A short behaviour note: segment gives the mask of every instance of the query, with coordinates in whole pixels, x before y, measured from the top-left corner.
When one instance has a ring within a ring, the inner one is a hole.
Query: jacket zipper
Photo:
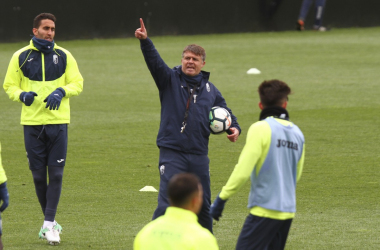
[[[44,57],[44,53],[41,52],[41,56],[42,60],[41,59],[42,63],[42,72],[43,82],[45,82],[45,68]]]

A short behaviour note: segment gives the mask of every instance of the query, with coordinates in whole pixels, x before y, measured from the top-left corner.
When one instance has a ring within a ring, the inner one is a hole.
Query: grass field
[[[288,238],[287,249],[380,249],[380,132],[380,81],[380,28],[338,29],[326,33],[304,32],[255,33],[174,37],[151,37],[168,66],[179,65],[182,50],[187,44],[198,43],[205,47],[207,54],[205,70],[211,72],[211,81],[219,88],[240,123],[243,133],[235,144],[229,142],[224,135],[211,136],[210,145],[212,195],[213,199],[225,183],[238,159],[249,126],[259,118],[257,87],[263,80],[276,78],[286,81],[293,89],[288,107],[290,118],[303,130],[306,140],[306,158],[304,172],[297,189],[297,213]],[[156,205],[157,193],[139,192],[142,187],[149,185],[159,188],[158,149],[155,144],[160,117],[158,92],[141,54],[138,39],[118,39],[56,42],[73,53],[85,80],[84,92],[79,96],[71,98],[71,123],[69,127],[69,145],[61,199],[56,218],[64,228],[59,249],[131,249],[135,234],[150,220]],[[38,233],[43,221],[26,158],[20,121],[21,104],[10,101],[4,91],[0,91],[0,136],[3,164],[7,172],[11,206],[3,213],[3,242],[7,249],[46,249],[51,247],[38,239]],[[248,211],[246,207],[249,187],[248,182],[242,190],[229,200],[221,220],[213,228],[221,250],[233,249]],[[3,80],[12,54],[29,42],[0,45],[0,79]],[[248,68],[257,68],[263,72],[259,75],[246,75]]]

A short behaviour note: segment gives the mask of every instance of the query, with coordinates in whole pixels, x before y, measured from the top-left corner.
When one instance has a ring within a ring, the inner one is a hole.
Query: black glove
[[[62,99],[66,94],[64,89],[62,88],[58,88],[50,94],[47,98],[45,98],[44,102],[48,102],[47,103],[45,108],[48,108],[48,106],[50,110],[58,110]]]
[[[2,212],[8,207],[9,203],[9,196],[8,191],[6,186],[6,182],[5,182],[0,185],[0,201],[2,200],[3,202],[0,208],[0,212]]]
[[[218,221],[219,221],[219,219],[222,215],[222,213],[224,209],[225,203],[228,201],[226,200],[222,200],[218,195],[214,201],[210,208],[210,213],[213,218]]]
[[[29,92],[22,92],[19,97],[22,102],[27,106],[30,106],[34,101],[34,97],[37,96],[38,96],[37,93],[31,91]]]

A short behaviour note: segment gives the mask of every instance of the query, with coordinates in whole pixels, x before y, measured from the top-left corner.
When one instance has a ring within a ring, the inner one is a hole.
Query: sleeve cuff
[[[140,43],[143,45],[148,44],[152,42],[148,36],[146,39],[140,39]]]
[[[227,195],[222,192],[224,191],[220,192],[219,197],[220,199],[224,201],[228,200],[229,197],[225,196]]]
[[[62,87],[58,87],[60,88],[57,88],[57,90],[61,91],[63,95],[63,97],[66,96],[66,92]]]

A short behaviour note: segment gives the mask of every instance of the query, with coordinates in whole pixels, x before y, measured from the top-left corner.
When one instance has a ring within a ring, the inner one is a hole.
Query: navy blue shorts
[[[65,166],[67,151],[68,136],[67,129],[67,124],[55,124],[53,125],[40,125],[34,126],[24,125],[24,138],[28,161],[30,170],[37,170],[43,168],[47,166]]]
[[[159,167],[158,165],[160,176],[160,186],[158,198],[158,205],[153,215],[153,219],[165,214],[166,209],[169,205],[169,201],[167,193],[167,188],[169,181],[175,174],[184,173],[193,173],[199,178],[203,188],[203,202],[201,210],[198,216],[199,223],[205,228],[212,232],[212,218],[210,214],[211,197],[209,165],[209,159],[207,155],[203,155],[191,154],[167,148],[162,147],[160,148]]]
[[[236,250],[280,250],[284,249],[292,221],[292,219],[284,220],[278,220],[267,218],[260,217],[250,214],[246,219],[241,232],[239,236],[238,241],[236,246]]]

